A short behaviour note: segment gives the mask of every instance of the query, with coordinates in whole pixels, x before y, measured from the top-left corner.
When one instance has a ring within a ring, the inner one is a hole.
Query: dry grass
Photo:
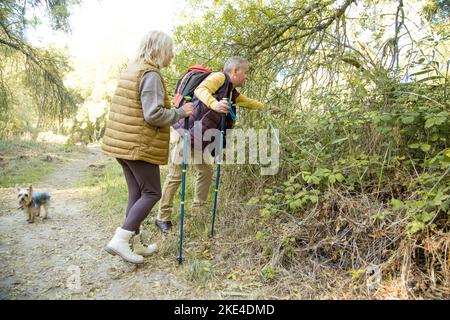
[[[330,188],[315,208],[293,214],[282,212],[268,219],[261,218],[258,214],[259,205],[249,205],[244,201],[226,201],[222,206],[227,208],[221,217],[221,241],[215,245],[218,255],[222,257],[220,268],[229,272],[233,270],[240,274],[252,274],[261,284],[259,291],[260,297],[315,299],[446,299],[450,298],[449,281],[449,256],[448,251],[450,235],[444,232],[407,236],[405,230],[408,220],[402,211],[390,211],[380,193],[354,194]],[[245,199],[240,183],[232,188],[224,187],[226,199]],[[250,186],[245,190],[252,190],[252,194],[263,194],[260,186]],[[257,232],[263,232],[257,240]]]

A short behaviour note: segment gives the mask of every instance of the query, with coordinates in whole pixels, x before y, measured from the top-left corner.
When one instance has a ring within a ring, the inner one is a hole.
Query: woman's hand
[[[194,108],[194,107],[193,103],[190,102],[185,104],[182,107],[182,108],[186,114],[187,116],[187,117],[193,114]]]

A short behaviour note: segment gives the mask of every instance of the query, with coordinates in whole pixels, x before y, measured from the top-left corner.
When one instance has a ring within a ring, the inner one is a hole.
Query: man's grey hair
[[[248,61],[245,58],[237,56],[233,56],[235,57],[230,57],[227,61],[224,66],[224,71],[227,72],[231,72],[233,68],[237,68],[238,69],[244,65],[248,65]]]

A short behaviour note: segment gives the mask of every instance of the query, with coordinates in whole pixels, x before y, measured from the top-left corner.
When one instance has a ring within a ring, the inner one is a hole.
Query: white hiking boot
[[[128,262],[135,264],[143,264],[144,260],[143,256],[137,254],[132,251],[130,246],[130,242],[131,238],[135,235],[135,232],[129,231],[118,227],[113,237],[107,245],[106,244],[105,250],[109,253],[113,255],[119,255],[123,259]]]
[[[146,257],[151,255],[157,251],[157,246],[155,243],[147,246],[144,246],[141,241],[140,235],[135,235],[132,242],[133,244],[133,252],[139,255]]]

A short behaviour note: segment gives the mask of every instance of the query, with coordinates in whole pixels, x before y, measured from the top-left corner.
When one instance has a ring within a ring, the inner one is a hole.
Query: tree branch
[[[263,43],[268,42],[264,45],[263,45],[254,51],[255,56],[256,55],[268,49],[286,41],[290,41],[294,39],[300,39],[312,34],[322,31],[328,28],[335,20],[339,18],[344,14],[346,10],[355,0],[346,0],[344,4],[337,10],[336,10],[332,16],[326,19],[329,21],[317,25],[307,29],[297,23],[301,19],[302,19],[307,15],[314,9],[318,7],[318,2],[315,6],[305,9],[304,15],[301,15],[288,24],[278,32],[268,37],[262,39],[255,44],[251,45],[254,49]],[[298,36],[282,39],[280,39],[284,33],[294,27],[295,27],[301,30],[312,30],[309,32]]]

